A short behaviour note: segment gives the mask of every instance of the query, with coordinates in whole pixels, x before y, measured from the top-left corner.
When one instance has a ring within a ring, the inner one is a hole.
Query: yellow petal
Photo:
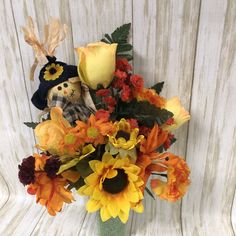
[[[68,170],[64,172],[61,174],[65,179],[66,179],[73,183],[77,182],[80,177],[80,174],[76,171]]]
[[[144,209],[142,202],[138,202],[140,203],[134,205],[132,208],[135,212],[140,213],[141,213],[145,210]]]
[[[86,206],[86,210],[89,212],[94,212],[100,209],[101,205],[100,202],[90,198],[87,203]]]
[[[101,220],[104,222],[111,218],[111,216],[109,212],[105,206],[103,206],[100,211]]]
[[[98,184],[99,182],[99,175],[98,177],[97,173],[93,173],[91,174],[87,177],[86,177],[84,181],[85,181],[86,184],[94,186]]]
[[[117,206],[115,201],[111,202],[109,205],[108,203],[107,209],[112,217],[114,218],[117,217],[119,210],[119,208]]]
[[[106,177],[106,178],[110,179],[115,177],[115,175],[116,177],[118,173],[117,170],[113,170],[111,169],[108,173]]]
[[[121,221],[121,222],[125,224],[127,222],[129,217],[129,212],[128,214],[122,211],[120,211],[118,217],[119,215],[119,217]]]

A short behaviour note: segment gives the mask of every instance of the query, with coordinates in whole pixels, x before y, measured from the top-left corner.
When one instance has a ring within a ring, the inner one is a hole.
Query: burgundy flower
[[[131,71],[132,69],[132,67],[129,63],[127,59],[123,58],[118,58],[116,62],[116,68],[123,71]]]
[[[57,173],[60,167],[61,162],[60,161],[58,157],[57,156],[54,156],[50,157],[50,158],[46,160],[46,163],[44,167],[44,171],[46,172],[48,177],[53,178],[57,177],[56,176],[56,172]]]
[[[34,183],[35,179],[35,158],[32,156],[27,157],[29,158],[24,158],[21,164],[22,165],[18,165],[19,170],[18,175],[18,177],[20,181],[23,185],[27,185],[33,183]]]

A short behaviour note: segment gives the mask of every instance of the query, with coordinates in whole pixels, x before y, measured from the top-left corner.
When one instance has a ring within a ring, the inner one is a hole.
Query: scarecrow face
[[[57,94],[66,97],[68,101],[74,103],[79,101],[81,96],[81,85],[78,77],[75,77],[71,78],[67,81],[61,83],[55,86],[49,90],[48,95],[48,100],[51,101],[54,94]]]

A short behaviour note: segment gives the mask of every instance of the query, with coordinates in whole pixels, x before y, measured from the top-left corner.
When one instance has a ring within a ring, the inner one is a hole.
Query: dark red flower
[[[123,71],[127,71],[127,72],[132,70],[132,67],[129,63],[127,59],[123,58],[118,58],[116,62],[116,68]]]
[[[60,167],[61,162],[60,161],[58,157],[57,156],[53,156],[48,159],[47,159],[44,167],[44,171],[46,172],[48,177],[53,178],[55,178],[57,175],[56,174],[58,171]]]
[[[23,185],[27,185],[33,183],[34,183],[35,179],[35,158],[33,156],[29,156],[29,157],[23,159],[23,160],[21,164],[22,165],[18,165],[19,170],[18,175],[18,177],[20,181]]]
[[[174,123],[174,119],[172,117],[170,118],[166,121],[166,125],[172,125]]]
[[[113,81],[112,86],[114,88],[120,89],[125,85],[125,81],[126,81],[128,75],[126,74],[128,73],[118,70],[114,72],[114,75],[115,77]]]
[[[114,98],[110,96],[109,97],[105,97],[103,98],[103,102],[104,102],[109,106],[115,106],[116,105],[116,101],[115,98]]]
[[[118,71],[117,69],[114,73],[115,77],[119,79],[124,80],[127,78],[127,73],[118,69]]]
[[[169,133],[167,138],[163,145],[164,149],[166,150],[171,146],[173,138],[174,139],[175,139],[174,135],[170,133]]]
[[[106,96],[110,94],[110,90],[108,89],[101,89],[97,91],[96,90],[96,95],[99,96]]]
[[[105,121],[108,121],[109,119],[110,114],[107,110],[101,109],[99,109],[95,114],[96,119],[101,119]]]
[[[138,128],[138,123],[136,119],[134,119],[130,118],[132,119],[127,119],[128,123],[129,122],[131,129]]]
[[[133,86],[135,90],[135,92],[140,92],[142,91],[144,86],[144,82],[143,78],[139,75],[133,75],[130,77],[130,81]]]
[[[140,135],[144,135],[145,137],[149,137],[148,136],[151,131],[151,129],[145,126],[140,126],[139,129],[139,133]]]
[[[121,92],[121,97],[122,101],[127,101],[131,99],[131,90],[129,86],[128,85],[124,85]]]

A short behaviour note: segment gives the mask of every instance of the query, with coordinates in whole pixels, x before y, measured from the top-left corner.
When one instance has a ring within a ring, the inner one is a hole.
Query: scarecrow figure
[[[78,75],[77,66],[67,64],[63,62],[57,61],[54,55],[55,49],[59,44],[59,43],[65,39],[67,30],[67,26],[61,24],[59,20],[51,19],[48,25],[45,26],[45,38],[44,43],[40,43],[35,34],[31,16],[28,19],[28,26],[23,28],[25,40],[29,45],[31,45],[35,53],[35,61],[31,69],[30,79],[33,80],[35,70],[38,64],[39,63],[44,65],[40,71],[39,78],[40,83],[37,91],[33,95],[31,100],[34,106],[43,111],[44,114],[49,112],[52,107],[58,106],[62,108],[64,117],[73,125],[76,120],[86,121],[89,116],[94,113],[96,109],[90,96],[88,87],[81,83]]]

